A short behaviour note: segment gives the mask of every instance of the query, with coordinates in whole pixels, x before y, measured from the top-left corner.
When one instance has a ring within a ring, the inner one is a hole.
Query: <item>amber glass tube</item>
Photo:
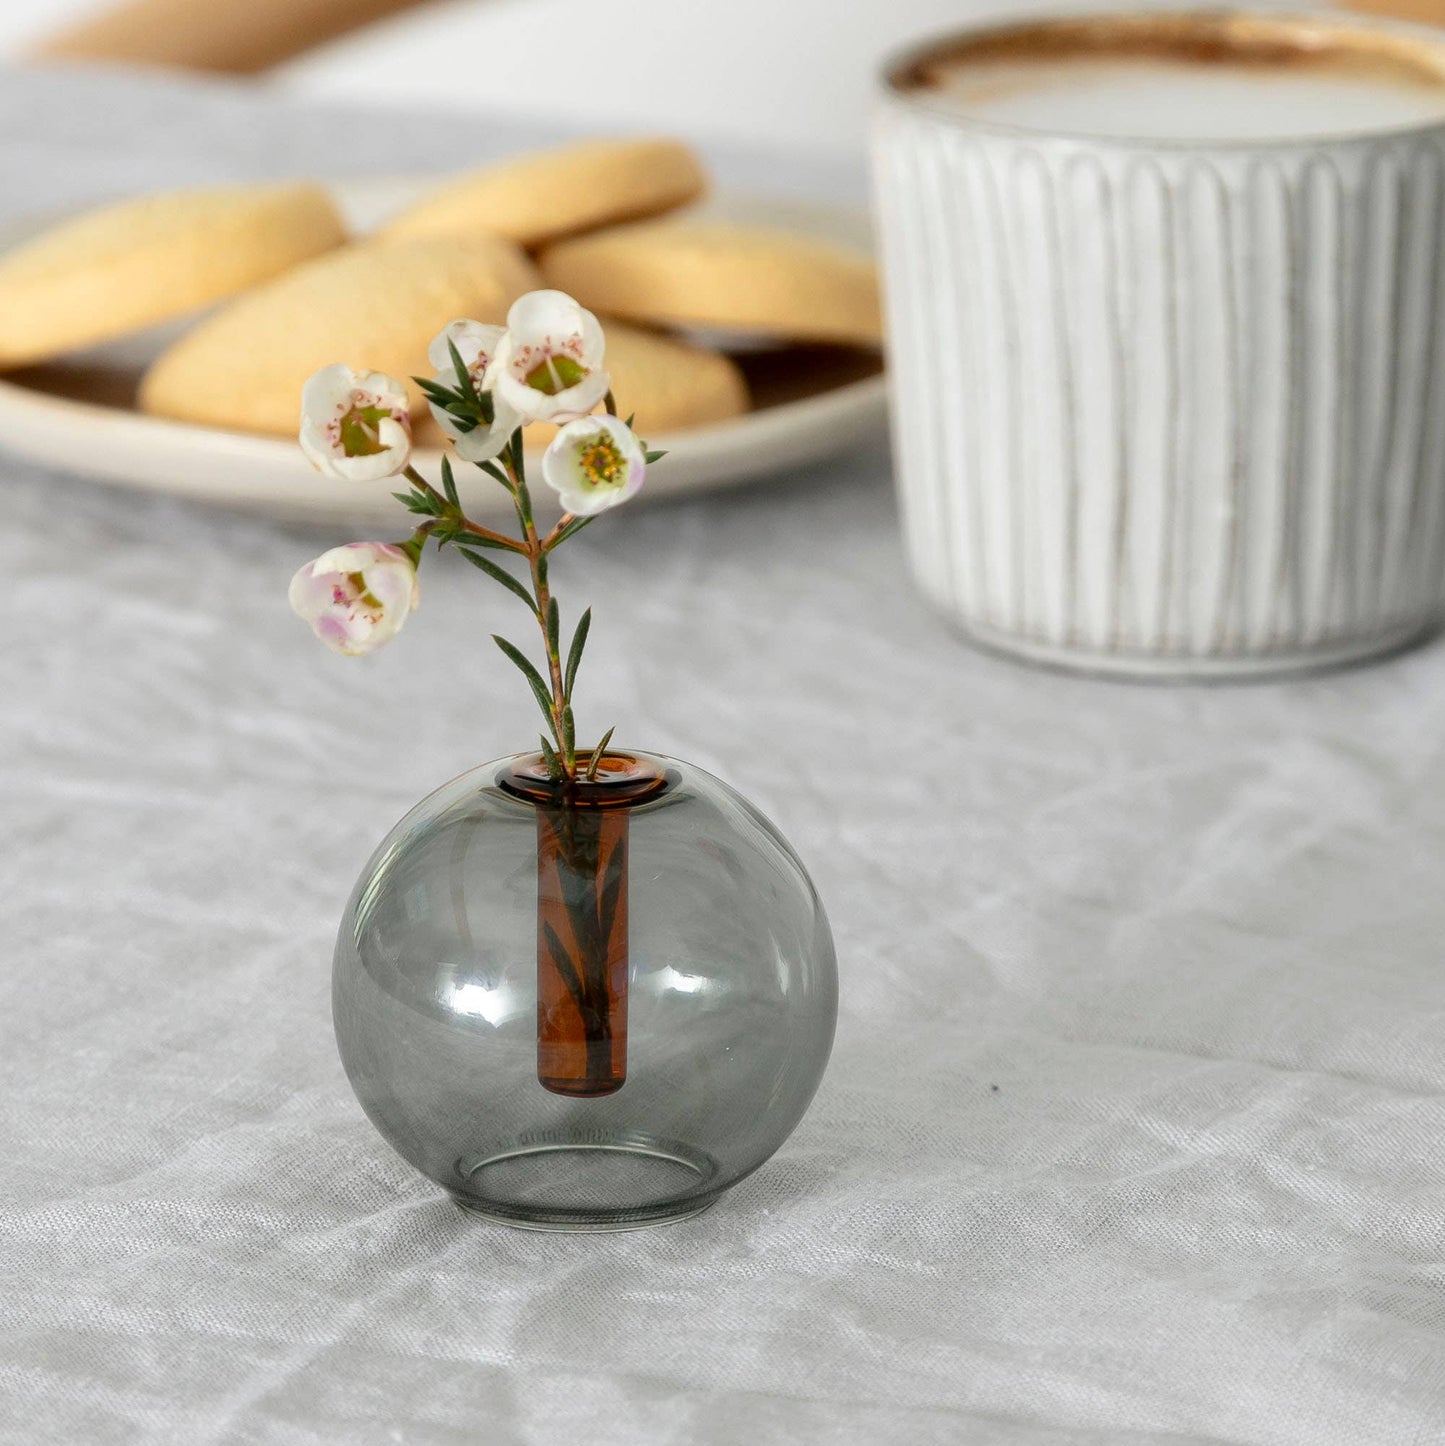
[[[609,1094],[622,1087],[626,1077],[628,978],[628,810],[562,806],[558,809],[538,809],[538,1078],[546,1089],[562,1094],[592,1096]]]
[[[547,1090],[563,1095],[595,1097],[616,1093],[626,1080],[629,964],[628,935],[630,814],[633,806],[668,789],[670,777],[653,761],[610,752],[599,761],[595,778],[558,782],[548,779],[541,757],[525,759],[503,780],[505,788],[535,805],[537,838],[537,1078]]]

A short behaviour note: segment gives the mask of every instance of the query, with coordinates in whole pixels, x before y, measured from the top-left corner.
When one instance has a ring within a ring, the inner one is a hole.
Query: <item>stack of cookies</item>
[[[62,225],[0,259],[0,368],[26,366],[212,308],[155,359],[140,382],[139,405],[153,415],[220,428],[287,435],[295,431],[301,387],[310,373],[337,360],[403,377],[430,373],[426,346],[447,321],[463,316],[499,324],[518,295],[543,285],[565,290],[603,317],[615,390],[635,408],[638,429],[653,437],[726,420],[750,407],[745,375],[728,351],[805,342],[876,349],[882,336],[875,268],[867,256],[804,234],[718,222],[685,213],[707,188],[703,169],[689,148],[668,140],[590,142],[516,159],[455,180],[389,220],[374,235],[350,240],[324,189],[297,184],[201,190],[126,202]],[[411,400],[421,433],[431,425],[419,390]]]

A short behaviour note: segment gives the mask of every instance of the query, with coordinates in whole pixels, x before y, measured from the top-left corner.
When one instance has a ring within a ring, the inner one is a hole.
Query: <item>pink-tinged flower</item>
[[[471,381],[480,392],[487,389],[486,375],[505,333],[505,328],[464,319],[451,322],[431,343],[427,356],[436,371],[435,380],[454,390],[460,383],[450,349],[455,346]],[[429,404],[433,415],[440,427],[453,438],[456,452],[463,460],[480,463],[497,456],[507,444],[512,434],[522,423],[522,418],[506,400],[493,391],[491,397],[494,419],[490,426],[482,425],[465,432],[455,418],[434,402]]]
[[[290,584],[289,601],[294,612],[307,623],[322,642],[338,654],[358,657],[375,651],[395,637],[420,599],[415,563],[403,548],[390,543],[358,542],[333,548],[297,571]]]
[[[611,382],[602,367],[605,348],[604,334],[597,318],[564,292],[541,289],[522,296],[510,307],[506,334],[501,340],[487,377],[495,395],[506,401],[526,421],[552,421],[560,423],[588,414],[605,397]]]
[[[603,414],[576,419],[562,427],[543,455],[542,466],[544,480],[557,492],[566,511],[579,516],[593,515],[625,502],[643,485],[647,461],[642,445],[626,424],[614,416]]]
[[[302,414],[299,438],[302,450],[314,467],[323,474],[349,481],[371,481],[393,476],[407,467],[411,449],[411,428],[406,391],[401,383],[380,372],[356,371],[340,363],[317,371],[306,383],[302,395]]]

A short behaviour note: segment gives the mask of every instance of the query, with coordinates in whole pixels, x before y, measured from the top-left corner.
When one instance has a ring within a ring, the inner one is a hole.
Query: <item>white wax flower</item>
[[[395,637],[420,599],[414,561],[403,548],[390,543],[360,542],[335,547],[296,571],[289,588],[289,602],[294,612],[310,625],[317,637],[330,649],[345,656],[361,656],[375,651]]]
[[[436,372],[435,381],[454,390],[460,383],[449,347],[454,346],[478,392],[487,390],[486,374],[506,333],[505,328],[465,319],[452,321],[432,342],[427,355]],[[512,434],[522,423],[522,418],[506,399],[493,390],[491,396],[494,418],[490,426],[482,425],[465,432],[455,418],[434,402],[429,404],[436,422],[453,438],[457,455],[464,460],[479,463],[495,457],[504,449]]]
[[[564,292],[540,289],[520,297],[509,310],[506,329],[487,377],[494,394],[505,400],[526,421],[552,421],[560,423],[586,415],[605,397],[611,382],[602,367],[605,347],[603,332],[597,318]]]
[[[566,511],[579,516],[592,516],[626,501],[637,492],[644,482],[646,462],[642,445],[626,424],[614,416],[602,414],[571,421],[562,427],[543,455],[542,466],[544,480],[557,492]]]
[[[393,476],[406,468],[411,452],[411,428],[406,391],[401,383],[381,372],[356,371],[340,363],[319,370],[304,384],[299,439],[303,453],[318,471],[344,481],[371,481]]]

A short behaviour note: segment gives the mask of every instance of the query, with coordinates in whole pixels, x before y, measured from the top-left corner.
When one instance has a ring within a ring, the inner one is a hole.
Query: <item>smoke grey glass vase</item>
[[[536,755],[497,760],[455,779],[418,805],[388,835],[362,873],[342,920],[335,956],[332,1003],[341,1058],[364,1111],[393,1148],[470,1210],[514,1225],[547,1229],[625,1229],[694,1215],[771,1157],[800,1121],[823,1075],[835,1030],[838,989],[831,933],[806,869],[771,824],[728,786],[684,762],[638,753],[608,752],[590,783],[552,784]]]

